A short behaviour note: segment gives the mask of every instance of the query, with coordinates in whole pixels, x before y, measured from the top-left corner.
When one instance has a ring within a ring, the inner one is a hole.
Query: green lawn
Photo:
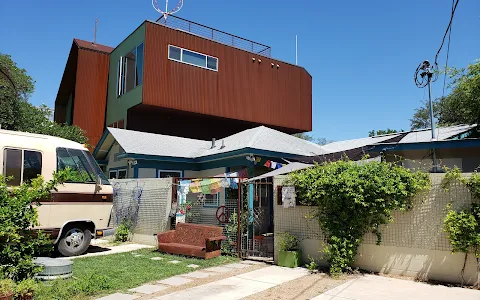
[[[163,254],[151,249],[143,249],[138,251],[94,257],[73,259],[74,267],[73,279],[53,281],[55,282],[42,282],[36,294],[35,299],[40,300],[49,299],[87,299],[120,291],[124,291],[152,281],[160,280],[172,276],[191,272],[196,270],[186,267],[190,264],[195,264],[200,266],[198,269],[230,263],[238,261],[238,259],[233,257],[225,256],[218,257],[214,259],[206,260]],[[178,260],[181,262],[177,264],[169,263],[168,260]],[[151,260],[152,257],[160,257],[165,258],[162,260]],[[133,254],[141,254],[142,256],[137,257]]]

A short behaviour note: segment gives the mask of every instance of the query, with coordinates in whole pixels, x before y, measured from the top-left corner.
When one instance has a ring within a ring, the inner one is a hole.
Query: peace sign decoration
[[[230,218],[230,211],[223,205],[221,206],[219,206],[216,211],[216,216],[217,220],[221,223],[228,223]]]

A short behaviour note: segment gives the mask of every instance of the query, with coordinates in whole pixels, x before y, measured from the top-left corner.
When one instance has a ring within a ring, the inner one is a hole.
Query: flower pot
[[[29,292],[19,296],[18,299],[21,300],[33,300],[34,298],[34,294],[32,290],[31,292]]]
[[[11,291],[10,294],[4,294],[0,295],[0,300],[12,300],[14,295],[13,291],[12,293]]]
[[[302,260],[301,252],[300,250],[292,251],[283,251],[279,250],[278,255],[278,265],[281,266],[288,267],[292,268],[301,266]]]

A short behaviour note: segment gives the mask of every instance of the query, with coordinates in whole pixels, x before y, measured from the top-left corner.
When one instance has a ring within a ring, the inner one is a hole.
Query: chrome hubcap
[[[83,244],[84,240],[84,235],[83,231],[77,228],[73,228],[68,231],[66,235],[65,242],[65,243],[68,248],[73,250],[79,247]]]

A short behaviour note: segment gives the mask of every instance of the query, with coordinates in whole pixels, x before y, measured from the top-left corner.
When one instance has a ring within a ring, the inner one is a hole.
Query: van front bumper
[[[95,238],[100,238],[114,235],[116,230],[115,228],[107,228],[103,229],[97,229],[95,233]]]

